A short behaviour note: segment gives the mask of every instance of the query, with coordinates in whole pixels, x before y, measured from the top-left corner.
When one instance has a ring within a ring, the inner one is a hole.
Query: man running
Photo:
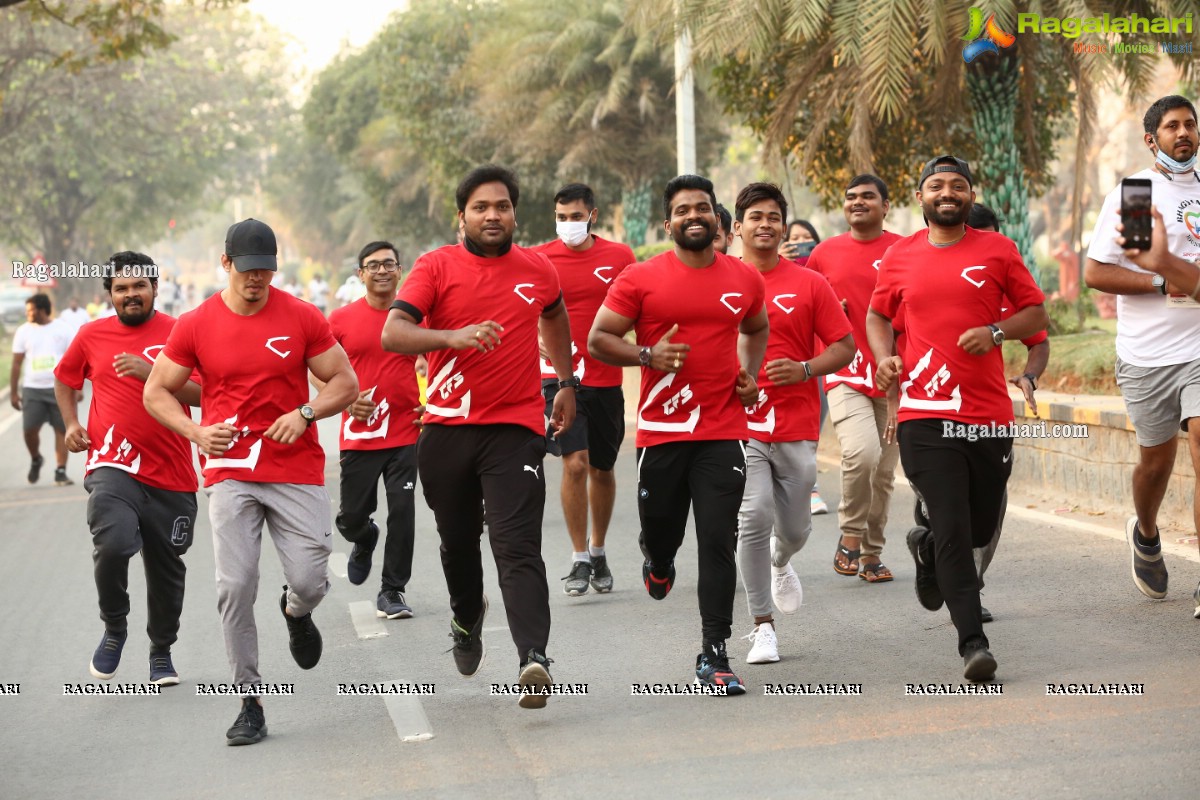
[[[434,514],[441,540],[441,556],[453,613],[451,632],[456,667],[464,677],[477,674],[486,652],[482,632],[488,606],[484,592],[480,543],[486,502],[489,536],[519,665],[520,707],[544,708],[551,680],[546,652],[550,623],[547,580],[541,550],[545,481],[542,466],[546,448],[539,375],[539,337],[560,379],[550,418],[556,436],[568,431],[574,419],[577,379],[572,374],[570,323],[555,269],[544,256],[513,245],[519,189],[515,174],[501,166],[485,165],[472,170],[458,186],[455,197],[465,236],[461,245],[443,247],[419,257],[392,307],[381,339],[386,350],[428,356],[430,377],[423,432],[418,443],[418,466],[425,498]]]
[[[930,227],[894,243],[883,257],[866,324],[868,340],[878,367],[875,384],[882,392],[899,381],[899,444],[905,472],[925,498],[933,531],[911,530],[907,541],[916,565],[916,586],[919,602],[931,611],[946,603],[958,633],[958,650],[964,661],[964,677],[973,682],[993,679],[997,667],[982,626],[978,578],[971,548],[984,546],[995,533],[1003,492],[1011,470],[1012,440],[1004,437],[969,440],[969,425],[1011,424],[1013,418],[1000,347],[1006,337],[1029,337],[1048,324],[1042,293],[1025,267],[1014,244],[1003,236],[976,231],[964,226],[975,198],[968,163],[948,155],[930,160],[922,170],[916,196]],[[906,315],[904,352],[893,356],[894,338],[890,322],[903,306]],[[1005,295],[1017,310],[1010,318],[1001,319]]]
[[[371,516],[378,507],[377,488],[381,476],[384,481],[388,512],[380,591],[377,596],[377,616],[389,619],[410,618],[413,612],[404,595],[411,574],[415,536],[416,443],[419,431],[419,398],[414,356],[389,353],[382,348],[381,335],[400,280],[399,256],[393,244],[379,240],[365,245],[358,255],[359,275],[367,295],[331,312],[329,320],[334,337],[345,350],[360,384],[359,396],[342,415],[339,440],[341,454],[340,507],[334,523],[344,538],[354,544],[347,565],[347,577],[353,585],[361,585],[368,578],[380,531]]]
[[[10,372],[10,402],[13,408],[21,412],[24,440],[31,459],[27,479],[30,484],[38,483],[44,460],[40,452],[40,428],[48,423],[54,433],[54,447],[56,459],[55,484],[61,486],[73,485],[66,472],[68,449],[65,442],[65,424],[57,403],[54,388],[54,370],[69,346],[74,332],[65,322],[51,318],[52,306],[49,296],[39,292],[26,301],[26,321],[15,330],[12,342],[12,360]]]
[[[82,326],[55,370],[55,395],[66,426],[65,442],[70,452],[90,452],[85,465],[84,486],[89,493],[87,519],[93,538],[94,575],[104,632],[88,667],[93,676],[107,681],[116,673],[127,637],[129,561],[140,550],[146,577],[150,683],[176,685],[180,680],[171,659],[171,647],[177,639],[184,597],[186,567],[182,558],[192,543],[196,512],[197,483],[189,441],[159,425],[146,411],[141,400],[145,382],[176,321],[154,308],[158,279],[150,256],[126,250],[109,257],[110,272],[102,281],[118,314]],[[94,386],[86,431],[78,420],[76,396],[87,379]],[[199,405],[200,387],[189,380],[176,396],[185,405]]]
[[[288,628],[291,654],[300,668],[311,669],[319,662],[323,642],[310,614],[328,592],[327,564],[332,545],[329,498],[324,486],[324,456],[313,422],[339,413],[357,398],[358,384],[348,359],[332,335],[327,321],[315,307],[269,285],[277,269],[275,233],[264,222],[248,219],[229,227],[221,263],[228,276],[228,286],[179,319],[147,381],[143,400],[152,417],[199,446],[213,534],[218,603],[233,680],[245,692],[240,713],[226,735],[227,745],[255,744],[267,734],[264,712],[254,687],[261,683],[254,605],[258,590],[262,528],[265,520],[288,582],[279,601]],[[194,423],[174,397],[195,369],[203,387],[201,424]],[[307,378],[310,371],[326,385],[311,399]]]
[[[824,275],[847,311],[858,350],[849,364],[825,379],[831,417],[841,450],[842,495],[838,510],[841,535],[832,566],[838,574],[857,576],[870,583],[891,581],[894,577],[881,558],[899,448],[887,439],[887,397],[874,385],[876,366],[867,343],[865,324],[867,309],[883,255],[901,237],[882,228],[890,207],[886,182],[874,175],[861,173],[847,184],[842,209],[850,230],[819,243],[812,252],[806,266]]]
[[[802,600],[801,584],[789,560],[803,547],[811,532],[810,497],[815,482],[819,411],[817,379],[850,363],[855,351],[851,327],[830,285],[818,274],[779,255],[788,205],[779,187],[768,183],[753,183],[743,188],[736,199],[734,231],[742,240],[743,260],[757,269],[764,279],[770,331],[765,360],[757,380],[759,388],[757,403],[746,412],[750,415],[747,450],[746,487],[739,514],[738,562],[754,627],[747,664],[778,662],[778,643],[772,605],[786,615],[798,611]],[[816,356],[818,339],[829,347]]]
[[[651,598],[662,600],[670,593],[675,577],[674,558],[682,542],[690,505],[694,513],[699,554],[699,601],[702,623],[702,649],[696,660],[696,680],[720,693],[742,694],[746,687],[730,668],[725,644],[730,634],[737,577],[735,558],[738,513],[746,483],[747,407],[758,402],[756,379],[767,344],[768,328],[763,278],[751,267],[712,249],[718,224],[712,181],[696,175],[681,175],[668,182],[663,196],[664,226],[674,243],[674,249],[628,268],[612,286],[589,335],[588,346],[592,356],[616,366],[642,366],[637,435],[640,542],[644,556],[642,579]],[[638,344],[626,342],[624,335],[634,328]]]
[[[606,558],[605,541],[616,495],[615,462],[625,430],[622,370],[594,359],[587,351],[587,335],[611,284],[635,258],[629,246],[609,241],[590,232],[598,216],[593,190],[585,184],[575,183],[561,187],[554,199],[558,239],[532,249],[547,256],[556,269],[571,324],[573,373],[581,382],[576,394],[576,419],[570,430],[556,438],[552,429],[547,431],[547,451],[562,457],[561,504],[573,549],[571,569],[564,579],[563,593],[573,597],[585,595],[590,585],[599,593],[611,592],[614,580]],[[547,418],[551,417],[559,383],[553,364],[543,359],[541,375]],[[592,523],[590,542],[588,536],[589,505]]]

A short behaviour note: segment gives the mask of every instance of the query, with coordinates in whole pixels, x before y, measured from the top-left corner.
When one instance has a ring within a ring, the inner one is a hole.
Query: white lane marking
[[[388,632],[376,613],[376,604],[368,601],[349,602],[349,609],[358,638],[363,639],[370,639],[388,636]]]
[[[16,412],[7,419],[0,423],[0,435],[2,435],[15,425],[17,421],[22,419],[22,412]]]
[[[1017,507],[1010,504],[1008,508],[1008,514],[1052,525],[1059,525],[1098,534],[1123,543],[1127,540],[1123,529],[1117,529],[1080,520],[1076,520],[1053,514]],[[1168,534],[1163,533],[1160,538],[1163,553],[1200,563],[1200,555],[1195,547],[1178,544],[1168,539]]]
[[[484,627],[480,632],[492,632],[507,631],[509,630],[507,626],[493,626],[491,627]]]
[[[435,737],[431,727],[420,701],[415,695],[385,695],[384,702],[401,743],[413,743],[427,741]],[[399,680],[394,683],[407,683]]]
[[[348,557],[345,553],[339,552],[332,552],[328,560],[328,568],[334,575],[340,578],[347,578],[347,569]]]

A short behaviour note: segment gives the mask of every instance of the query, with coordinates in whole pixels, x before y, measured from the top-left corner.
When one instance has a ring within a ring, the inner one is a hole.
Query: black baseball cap
[[[237,271],[242,272],[257,270],[277,271],[277,244],[274,232],[266,223],[250,218],[234,224],[228,229],[225,244],[225,254],[232,260]]]
[[[967,162],[951,155],[946,154],[937,157],[926,163],[920,175],[918,186],[918,192],[927,179],[936,173],[950,172],[959,174],[967,180],[969,186],[973,186],[973,179]]]

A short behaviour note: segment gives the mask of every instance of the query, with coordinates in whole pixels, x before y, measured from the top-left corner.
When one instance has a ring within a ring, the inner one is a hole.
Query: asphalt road
[[[325,638],[319,667],[304,673],[291,660],[277,602],[283,578],[268,538],[263,557],[258,612],[263,680],[295,685],[295,695],[265,700],[269,737],[255,747],[227,748],[223,735],[239,709],[236,698],[197,696],[197,685],[230,681],[215,600],[207,500],[202,496],[180,639],[172,652],[183,682],[157,696],[64,696],[64,684],[95,684],[86,667],[101,633],[92,575],[80,455],[70,458],[71,487],[26,484],[27,457],[7,401],[0,424],[0,596],[5,610],[0,649],[0,754],[0,798],[473,797],[504,798],[610,796],[725,797],[1056,798],[1196,797],[1199,772],[1192,748],[1200,696],[1193,684],[1200,622],[1192,619],[1191,592],[1200,573],[1194,548],[1170,548],[1172,588],[1167,602],[1149,602],[1134,589],[1117,521],[1079,524],[1029,516],[1016,496],[983,600],[998,618],[988,628],[1004,693],[991,696],[908,695],[905,684],[963,683],[948,613],[921,610],[912,589],[913,568],[903,545],[912,497],[906,486],[897,488],[884,558],[898,579],[878,586],[832,572],[837,516],[818,516],[808,547],[794,559],[806,601],[798,615],[779,618],[780,664],[745,665],[746,641],[730,640],[734,668],[751,687],[744,697],[631,696],[631,683],[689,683],[699,642],[694,541],[689,536],[678,560],[678,580],[669,599],[655,603],[641,589],[631,441],[618,460],[619,498],[608,546],[617,586],[611,595],[567,598],[557,579],[569,569],[570,550],[557,501],[558,463],[547,458],[549,494],[544,547],[551,581],[553,675],[559,683],[587,684],[587,695],[552,698],[544,711],[522,711],[512,697],[490,696],[490,684],[514,681],[518,669],[490,559],[484,558],[492,612],[484,629],[489,653],[478,677],[461,679],[447,650],[449,612],[431,514],[419,503],[415,574],[407,595],[416,617],[376,624],[368,614],[355,623],[355,603],[373,603],[378,572],[361,588],[340,577],[314,616]],[[131,566],[131,633],[115,683],[147,681],[144,581],[137,559]],[[338,683],[432,683],[434,694],[396,697],[338,696]],[[1141,696],[1047,696],[1047,683],[1145,684]],[[861,695],[763,696],[764,684],[861,684]],[[837,469],[825,469],[819,485],[832,506],[837,498]],[[740,587],[735,606],[737,636],[752,629]],[[325,420],[320,431],[327,448],[336,447],[335,427]],[[327,475],[336,497],[336,457],[329,457]]]

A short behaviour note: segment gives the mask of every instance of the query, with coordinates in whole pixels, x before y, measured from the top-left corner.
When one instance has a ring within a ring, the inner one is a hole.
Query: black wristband
[[[1038,388],[1037,378],[1032,374],[1027,372],[1021,376],[1029,380],[1035,392]]]

